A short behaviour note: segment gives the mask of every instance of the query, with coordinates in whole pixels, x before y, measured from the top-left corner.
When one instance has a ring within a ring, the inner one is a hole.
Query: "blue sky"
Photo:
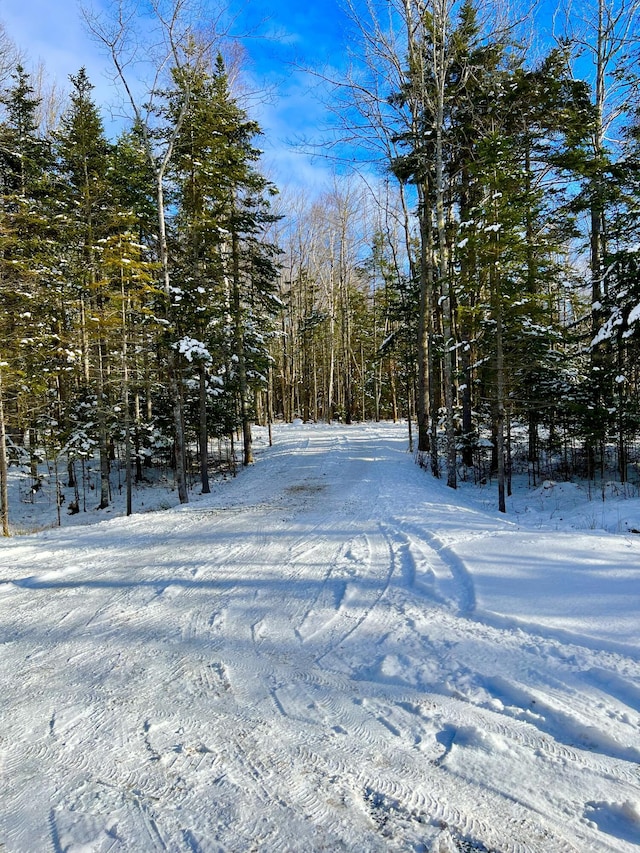
[[[238,10],[237,29],[244,32],[251,30],[255,34],[244,41],[249,61],[248,70],[256,89],[268,84],[272,95],[266,103],[256,103],[251,115],[260,121],[265,132],[261,145],[265,151],[265,167],[274,181],[280,185],[290,184],[322,183],[329,170],[327,163],[311,162],[291,145],[302,133],[307,137],[314,137],[325,120],[325,111],[313,93],[314,81],[297,68],[298,64],[318,68],[326,64],[339,65],[345,55],[345,38],[349,23],[339,0],[270,0],[231,0],[230,6]],[[115,94],[108,78],[110,69],[108,62],[88,36],[82,23],[77,0],[0,0],[0,18],[8,33],[27,55],[27,68],[43,61],[49,76],[68,89],[68,77],[84,65],[93,84],[95,100],[103,109],[107,126],[109,122],[108,104],[114,101]]]

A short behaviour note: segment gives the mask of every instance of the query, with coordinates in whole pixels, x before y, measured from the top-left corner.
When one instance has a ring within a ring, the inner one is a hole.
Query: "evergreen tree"
[[[23,436],[28,435],[31,474],[36,488],[37,444],[38,425],[46,417],[47,395],[51,380],[50,367],[62,348],[54,305],[50,298],[50,288],[57,282],[55,212],[50,177],[51,156],[49,144],[39,136],[36,117],[38,105],[29,76],[21,65],[12,76],[12,82],[1,101],[5,113],[0,128],[0,337],[2,341],[0,359],[3,363],[3,416],[6,420],[6,432],[16,448],[23,444]],[[8,511],[5,505],[2,516],[7,517]]]
[[[57,138],[57,148],[61,182],[65,190],[66,213],[64,225],[70,278],[73,283],[73,300],[79,323],[85,393],[93,400],[98,445],[100,456],[100,509],[109,505],[110,439],[108,432],[109,409],[113,401],[108,380],[110,369],[110,334],[113,329],[110,284],[103,267],[103,249],[111,228],[110,204],[111,190],[108,179],[110,147],[106,140],[102,121],[91,95],[93,87],[83,68],[70,79],[73,86],[68,110],[63,116]]]
[[[218,410],[220,401],[218,377],[224,376],[222,390],[233,407],[237,401],[238,422],[243,431],[243,457],[246,465],[251,461],[252,391],[265,382],[267,350],[264,325],[276,305],[272,300],[276,274],[274,263],[276,249],[264,241],[265,228],[273,221],[268,200],[273,188],[254,167],[261,153],[252,145],[260,127],[249,119],[231,96],[223,60],[219,55],[213,72],[192,82],[192,98],[178,137],[171,175],[176,184],[177,214],[173,224],[178,262],[174,279],[181,284],[174,291],[175,309],[180,316],[177,325],[182,339],[200,341],[205,345],[195,360],[199,376],[198,426],[201,461],[206,457],[207,396],[216,391]],[[233,428],[234,420],[225,415],[223,426]],[[207,488],[204,469],[202,473],[203,489]]]
[[[167,419],[160,403],[164,396],[158,393],[163,369],[159,359],[162,338],[165,333],[163,293],[158,281],[157,242],[157,214],[154,190],[155,179],[147,156],[141,131],[135,123],[133,127],[120,135],[110,155],[109,178],[116,219],[116,226],[110,239],[111,253],[104,259],[115,280],[114,287],[120,294],[120,310],[123,332],[121,353],[123,362],[122,393],[125,418],[125,432],[131,442],[136,482],[144,480],[143,465],[149,458],[149,435],[162,433]],[[130,486],[131,472],[127,462],[127,490]],[[170,431],[162,437],[167,443],[172,440]]]

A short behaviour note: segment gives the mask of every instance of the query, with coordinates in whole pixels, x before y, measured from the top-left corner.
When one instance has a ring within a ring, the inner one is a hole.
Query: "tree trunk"
[[[435,85],[436,114],[435,119],[436,142],[435,163],[435,195],[436,221],[438,237],[439,298],[438,303],[442,313],[443,345],[443,372],[447,468],[447,485],[452,488],[457,487],[456,454],[456,442],[454,416],[454,395],[452,362],[454,349],[452,313],[453,304],[451,292],[449,253],[446,231],[444,188],[445,175],[444,162],[444,134],[445,124],[444,107],[448,59],[447,55],[448,47],[447,41],[449,24],[449,13],[447,0],[440,0],[434,8],[433,69]]]
[[[186,452],[183,421],[182,381],[178,358],[173,347],[169,344],[167,354],[168,387],[172,413],[175,450],[175,478],[180,503],[184,504],[189,502],[186,472]],[[166,230],[163,178],[163,174],[159,170],[156,174],[157,213],[158,215],[160,264],[162,272],[164,293],[168,312],[170,312],[171,296],[169,257]]]
[[[189,502],[187,486],[186,466],[186,447],[183,420],[182,380],[177,354],[173,348],[169,346],[167,354],[167,373],[169,396],[171,404],[174,433],[174,447],[175,479],[180,503],[184,504]]]
[[[331,423],[333,416],[335,385],[335,309],[334,278],[333,264],[332,264],[330,276],[329,301],[329,368],[327,388],[327,422]]]
[[[126,515],[130,516],[132,512],[131,429],[130,395],[129,382],[128,343],[128,302],[125,289],[124,276],[122,267],[120,271],[121,279],[122,323],[123,340],[122,348],[123,405],[124,409],[125,455],[125,464],[126,476],[125,480],[126,494]]]
[[[106,352],[106,344],[102,336],[98,343],[97,394],[98,398],[97,405],[97,411],[99,438],[100,475],[100,500],[98,508],[103,509],[109,507],[110,497],[110,464],[105,406],[106,398],[104,379]]]
[[[266,407],[267,411],[267,420],[268,430],[269,446],[271,447],[273,444],[272,425],[273,421],[273,369],[270,362],[268,373],[267,398],[267,403]]]
[[[0,514],[2,521],[2,535],[6,537],[10,536],[9,525],[8,473],[8,469],[6,449],[6,436],[4,406],[4,396],[2,380],[2,364],[0,364]]]
[[[505,486],[505,451],[504,428],[505,411],[504,400],[504,366],[502,310],[500,293],[495,294],[496,317],[496,394],[496,441],[498,488],[498,508],[501,513],[506,513]]]
[[[473,435],[472,402],[471,385],[472,387],[472,378],[470,356],[470,345],[467,343],[462,346],[461,363],[461,367],[464,377],[464,386],[461,393],[462,413],[462,426],[463,440],[462,462],[465,467],[470,468],[473,466],[473,447],[472,443]]]
[[[431,396],[430,387],[433,376],[431,369],[431,292],[432,285],[431,274],[431,261],[429,249],[430,242],[430,218],[427,205],[428,190],[419,184],[419,218],[421,238],[420,295],[418,320],[417,373],[416,410],[418,433],[418,454],[425,454],[431,452],[433,474],[438,470],[437,455],[437,444],[430,442],[429,420]]]
[[[232,235],[232,256],[233,272],[232,276],[234,319],[234,341],[236,349],[239,393],[241,424],[243,437],[243,464],[247,466],[253,462],[252,445],[252,431],[250,418],[249,391],[246,366],[243,322],[240,289],[240,272],[239,241],[235,231]]]
[[[208,470],[208,434],[207,411],[206,376],[205,364],[202,361],[199,365],[199,445],[200,467],[202,494],[210,494],[210,489]]]

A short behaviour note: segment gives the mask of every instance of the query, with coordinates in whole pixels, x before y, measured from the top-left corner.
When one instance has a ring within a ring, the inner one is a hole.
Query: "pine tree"
[[[155,179],[147,154],[141,129],[135,122],[133,127],[120,135],[111,153],[109,178],[118,220],[115,236],[126,255],[126,287],[130,333],[130,345],[128,349],[128,384],[130,395],[136,483],[143,480],[143,462],[148,459],[148,436],[156,432],[163,432],[165,419],[157,390],[161,384],[162,367],[158,358],[166,330],[164,314],[164,296],[158,278],[157,245],[157,212],[154,188]],[[162,438],[170,442],[173,438],[168,434]]]
[[[5,117],[0,127],[0,292],[1,342],[0,359],[3,364],[3,417],[7,420],[3,428],[15,447],[21,447],[25,433],[29,438],[30,468],[35,486],[37,475],[37,443],[38,427],[46,414],[50,362],[56,358],[60,347],[54,304],[50,300],[49,287],[57,281],[55,254],[55,211],[50,202],[50,146],[39,135],[36,116],[39,102],[34,93],[29,76],[20,65],[12,76],[12,83],[1,100]],[[8,507],[3,506],[3,518],[8,519]],[[0,452],[5,453],[4,443]]]
[[[640,412],[637,401],[637,372],[640,308],[640,253],[638,247],[638,230],[640,226],[640,182],[639,178],[640,156],[638,112],[631,117],[624,136],[625,145],[624,156],[610,166],[607,214],[607,227],[608,239],[602,260],[607,270],[607,286],[597,307],[599,322],[591,343],[596,363],[591,365],[591,376],[597,367],[597,382],[598,396],[607,434],[616,440],[618,451],[618,469],[622,483],[627,481],[628,453],[629,439],[638,433],[640,426]],[[586,398],[593,406],[593,397]]]
[[[74,291],[73,298],[79,322],[85,391],[93,400],[100,461],[100,509],[109,506],[110,440],[108,430],[111,390],[108,382],[110,355],[109,337],[113,323],[110,314],[111,287],[103,268],[103,246],[110,232],[108,166],[110,149],[105,136],[102,121],[91,95],[93,87],[82,67],[77,75],[69,77],[73,86],[68,110],[63,116],[57,138],[60,178],[65,190],[66,213],[65,236]]]
[[[268,200],[273,188],[254,168],[260,154],[252,142],[260,130],[258,124],[249,119],[232,97],[223,60],[219,55],[212,75],[202,74],[192,83],[192,98],[177,140],[172,178],[176,183],[178,211],[174,224],[176,250],[180,259],[175,271],[180,318],[177,322],[181,337],[203,341],[204,348],[197,360],[200,393],[198,425],[201,461],[205,458],[207,371],[225,377],[223,388],[231,402],[238,404],[238,421],[243,433],[243,456],[245,465],[252,460],[251,448],[252,392],[255,382],[265,383],[266,363],[265,323],[275,306],[271,299],[275,283],[275,248],[264,241],[264,229],[273,221]],[[204,468],[201,473],[205,491],[206,481]]]

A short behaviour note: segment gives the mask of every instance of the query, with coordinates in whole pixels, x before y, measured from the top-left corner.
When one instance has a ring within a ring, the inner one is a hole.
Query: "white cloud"
[[[314,158],[308,154],[313,144],[320,142],[330,118],[320,96],[324,85],[292,63],[294,53],[321,51],[328,36],[315,21],[315,33],[311,33],[303,18],[286,15],[284,9],[278,10],[281,14],[261,17],[267,6],[258,1],[252,9],[257,21],[262,21],[261,35],[248,38],[245,44],[249,55],[248,88],[259,94],[248,107],[250,115],[259,121],[265,135],[257,143],[265,152],[262,162],[269,177],[279,186],[303,187],[311,192],[322,191],[330,181],[334,169],[328,151]],[[0,0],[0,19],[17,45],[25,53],[28,70],[44,63],[49,83],[55,83],[65,91],[70,89],[69,76],[84,66],[94,87],[93,98],[102,112],[108,134],[115,135],[122,124],[122,95],[113,82],[113,71],[108,58],[87,32],[80,13],[80,2],[74,0]],[[264,91],[273,93],[263,98]],[[94,6],[102,0],[92,0]]]

